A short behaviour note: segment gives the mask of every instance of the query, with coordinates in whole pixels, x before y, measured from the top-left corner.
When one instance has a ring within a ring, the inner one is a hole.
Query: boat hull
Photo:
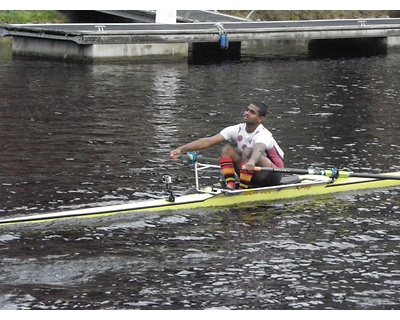
[[[58,220],[60,219],[105,217],[118,214],[131,214],[141,212],[156,212],[174,210],[182,210],[202,208],[211,208],[254,205],[259,204],[271,203],[284,200],[287,201],[294,199],[345,192],[352,192],[362,190],[387,188],[400,186],[400,180],[393,180],[362,178],[338,178],[333,183],[330,178],[322,176],[314,176],[302,175],[300,183],[296,183],[276,186],[243,190],[234,190],[230,191],[216,188],[207,188],[199,190],[195,193],[176,197],[174,203],[165,199],[157,199],[145,201],[139,201],[117,205],[82,209],[15,217],[0,220],[0,225],[6,225],[22,223],[31,223]],[[400,172],[387,173],[393,175],[400,176]]]

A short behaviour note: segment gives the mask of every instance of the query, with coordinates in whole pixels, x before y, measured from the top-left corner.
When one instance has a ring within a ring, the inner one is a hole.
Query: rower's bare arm
[[[262,143],[257,143],[253,146],[253,150],[251,156],[249,160],[250,161],[255,164],[257,164],[258,163],[261,156],[265,153],[266,149],[266,145]]]
[[[224,137],[219,133],[215,135],[214,136],[201,138],[192,142],[189,143],[181,146],[175,149],[170,152],[170,156],[171,158],[175,158],[179,157],[180,154],[183,153],[190,151],[196,151],[209,148],[222,142],[225,141]]]
[[[266,150],[266,146],[262,143],[256,143],[253,147],[252,153],[249,159],[241,168],[249,171],[253,171],[256,164],[258,165],[259,163],[260,158],[262,155]]]

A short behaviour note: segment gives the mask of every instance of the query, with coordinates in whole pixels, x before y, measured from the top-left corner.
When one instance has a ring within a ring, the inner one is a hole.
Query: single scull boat
[[[200,208],[211,208],[254,205],[264,203],[270,203],[278,201],[344,192],[395,187],[400,186],[400,172],[395,172],[379,174],[357,173],[344,171],[312,169],[291,169],[285,168],[277,169],[257,167],[256,170],[276,171],[291,175],[284,177],[280,185],[269,187],[252,188],[244,190],[230,190],[220,187],[200,187],[199,182],[199,175],[201,171],[209,169],[219,169],[218,165],[199,162],[208,159],[189,152],[185,159],[194,164],[196,187],[191,193],[175,197],[171,187],[171,176],[164,176],[163,180],[167,187],[168,197],[164,199],[156,199],[132,202],[123,204],[56,212],[22,216],[0,219],[0,225],[49,221],[68,218],[89,217],[101,217],[119,214],[129,214],[141,212],[148,212],[174,210],[182,210]]]

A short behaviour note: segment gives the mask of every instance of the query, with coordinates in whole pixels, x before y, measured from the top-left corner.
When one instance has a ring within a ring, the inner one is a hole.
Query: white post
[[[166,24],[176,23],[176,10],[157,10],[156,13],[156,18],[155,22],[158,23],[168,23]]]

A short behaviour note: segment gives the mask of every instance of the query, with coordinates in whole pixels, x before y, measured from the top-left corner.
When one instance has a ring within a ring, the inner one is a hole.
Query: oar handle
[[[200,161],[215,162],[219,163],[218,162],[218,159],[214,158],[207,157],[200,155],[199,155],[194,152],[186,152],[188,153],[179,156],[180,158],[181,159],[189,163],[192,163]]]

